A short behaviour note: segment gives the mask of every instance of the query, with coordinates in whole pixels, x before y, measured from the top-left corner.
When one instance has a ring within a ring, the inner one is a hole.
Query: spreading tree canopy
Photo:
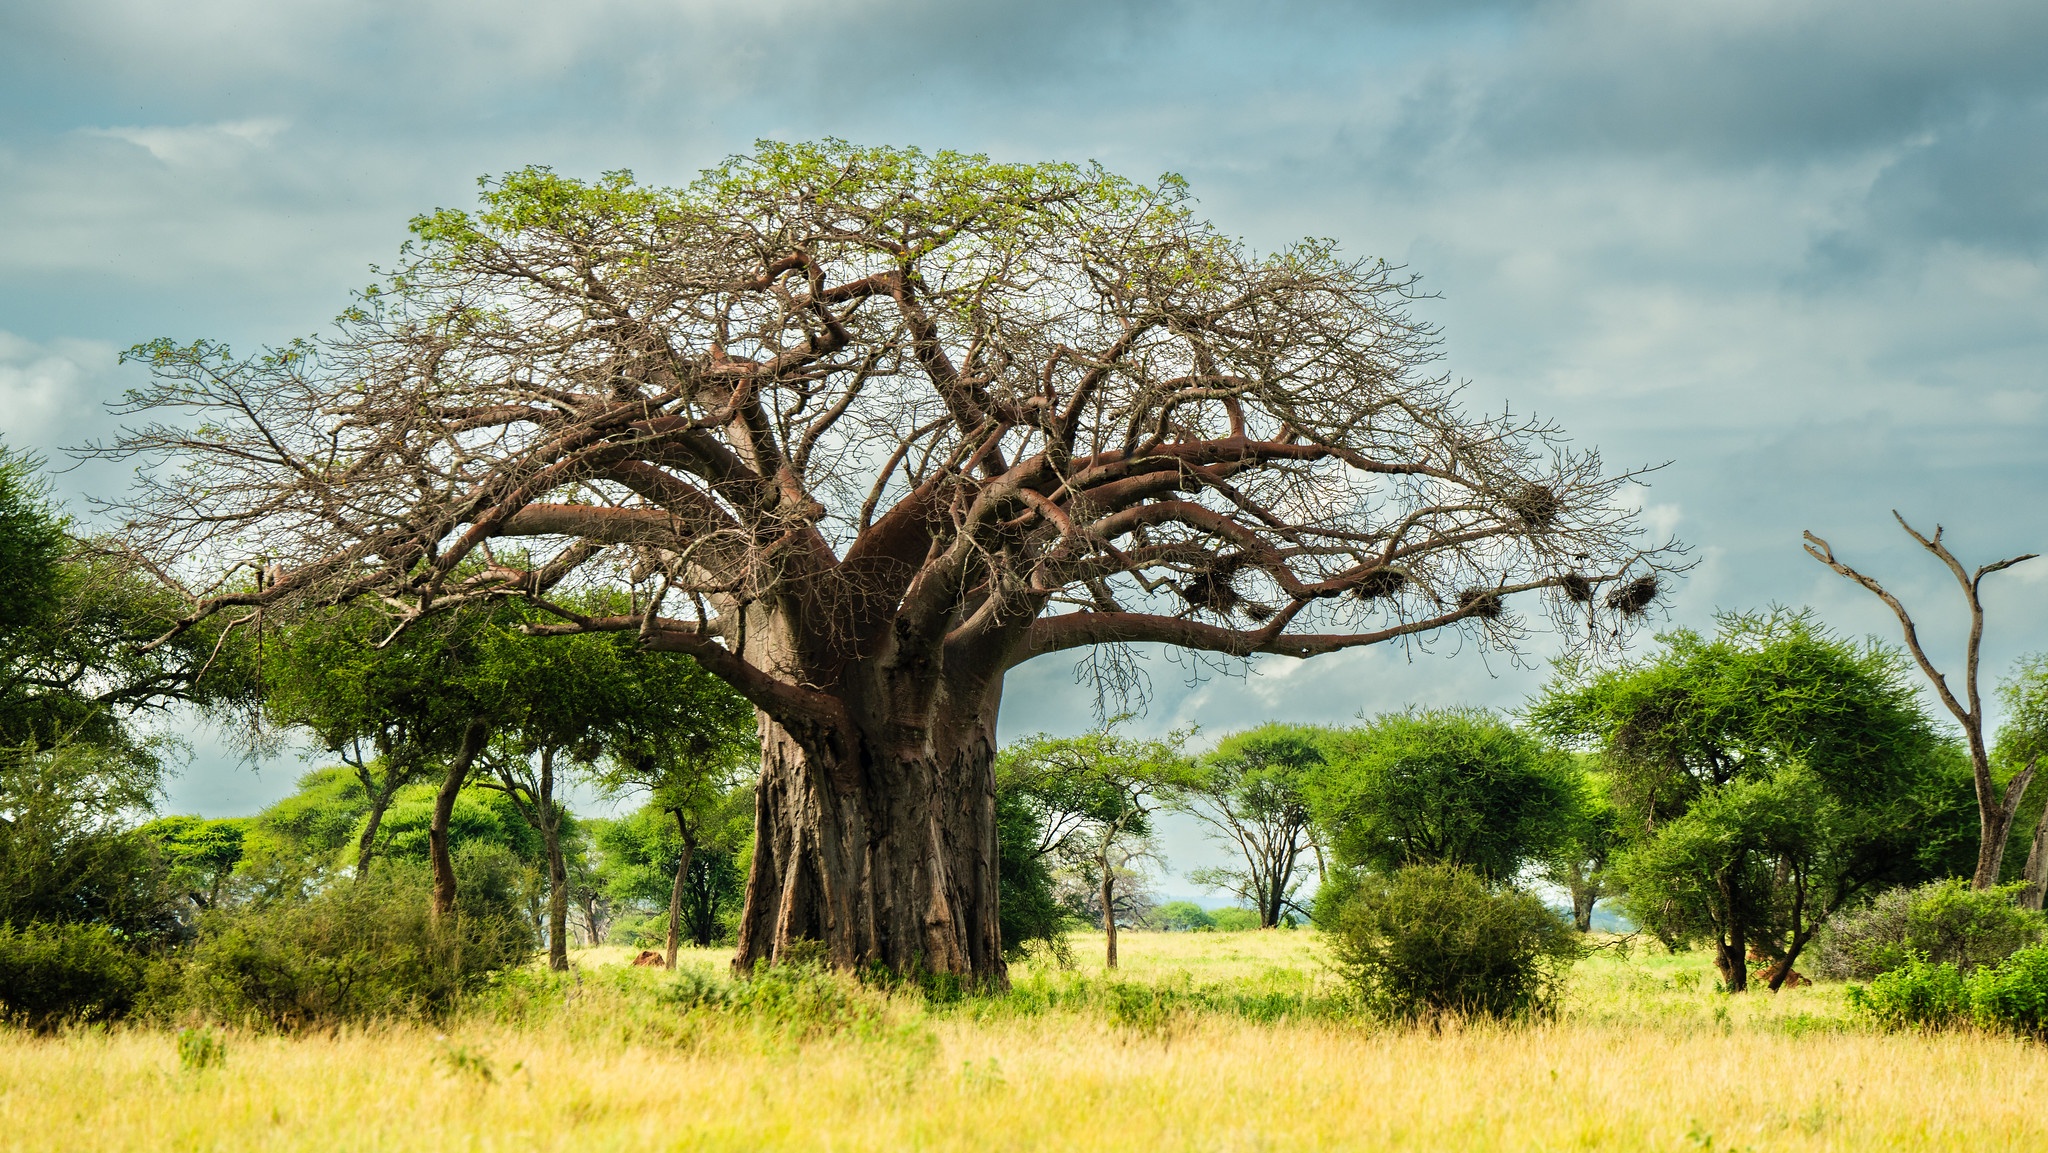
[[[127,516],[133,549],[192,580],[192,622],[237,605],[377,596],[415,616],[480,598],[521,597],[554,610],[553,632],[628,632],[651,648],[689,653],[765,715],[757,849],[739,934],[742,966],[816,939],[833,961],[1002,977],[991,765],[1004,671],[1037,655],[1086,649],[1109,689],[1128,684],[1121,646],[1151,641],[1229,657],[1314,655],[1454,627],[1512,646],[1535,600],[1600,638],[1655,599],[1662,559],[1641,550],[1618,476],[1542,422],[1470,413],[1435,365],[1436,335],[1407,314],[1411,278],[1318,240],[1257,254],[1198,218],[1178,178],[1140,185],[1097,168],[826,143],[760,146],[681,189],[648,188],[622,172],[584,183],[532,168],[485,183],[480,209],[422,216],[401,264],[345,314],[337,334],[239,358],[218,344],[155,342],[136,351],[156,372],[132,406],[150,418],[107,451],[181,463],[147,472]],[[582,612],[562,595],[582,583],[630,590],[619,612]],[[227,589],[208,580],[253,563],[271,574],[260,589]]]

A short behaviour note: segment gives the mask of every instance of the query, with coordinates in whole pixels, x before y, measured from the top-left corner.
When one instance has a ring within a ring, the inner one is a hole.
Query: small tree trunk
[[[2036,764],[2032,761],[2008,782],[2001,798],[1991,778],[1985,756],[1973,740],[1973,760],[1977,761],[1976,776],[1980,800],[1980,849],[1978,865],[1972,881],[1972,888],[1979,890],[1995,887],[2001,879],[2003,858],[2013,822],[2035,772]]]
[[[453,869],[448,830],[454,803],[475,761],[488,741],[488,727],[482,719],[472,721],[465,731],[460,748],[451,762],[437,795],[429,830],[429,847],[434,879],[430,911],[436,919],[451,915],[455,907],[457,884]]]
[[[568,971],[568,924],[569,904],[567,871],[561,848],[558,821],[551,821],[543,831],[550,871],[549,934],[549,968],[554,971]]]
[[[1114,912],[1114,877],[1106,852],[1100,859],[1102,874],[1100,889],[1100,898],[1103,910],[1103,920],[1106,937],[1106,968],[1115,970],[1118,966],[1118,941],[1116,920]]]
[[[1748,965],[1746,931],[1738,896],[1725,871],[1717,880],[1722,899],[1726,922],[1722,939],[1718,947],[1717,966],[1722,972],[1724,989],[1730,994],[1746,992],[1748,984]]]
[[[1592,915],[1598,898],[1597,887],[1591,882],[1591,872],[1583,862],[1574,861],[1569,868],[1567,879],[1573,906],[1574,927],[1582,934],[1590,933],[1592,925]]]
[[[951,973],[998,985],[1005,980],[997,906],[998,863],[994,813],[994,715],[924,729],[877,725],[870,731],[809,726],[799,733],[763,716],[762,774],[756,792],[755,844],[741,917],[735,968],[742,972],[781,958],[795,941],[819,941],[833,967],[850,969],[873,965],[899,973]]]
[[[2019,895],[2019,903],[2023,908],[2038,911],[2044,907],[2044,893],[2048,893],[2048,808],[2044,808],[2042,815],[2037,822],[2023,874],[2027,886]]]
[[[683,847],[673,884],[666,941],[665,966],[672,971],[675,967],[679,949],[684,892],[694,853],[694,847],[683,812],[678,809],[672,811],[682,837]]]
[[[362,881],[369,875],[376,835],[390,800],[389,792],[381,792],[375,797],[367,818],[365,828],[359,840],[357,862],[355,870],[355,880]]]

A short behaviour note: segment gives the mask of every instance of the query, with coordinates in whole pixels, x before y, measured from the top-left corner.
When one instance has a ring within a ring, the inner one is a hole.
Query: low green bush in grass
[[[1372,1011],[1384,1018],[1402,1020],[1430,1019],[1447,1014],[1507,1018],[1547,1011],[1582,946],[1574,929],[1533,895],[1491,886],[1469,870],[1450,866],[1411,866],[1387,875],[1358,876],[1334,907],[1319,901],[1318,916],[1328,923],[1331,948],[1340,966]]]
[[[2048,916],[2016,906],[2015,899],[2024,882],[1976,892],[1957,877],[1914,888],[1889,890],[1861,909],[1836,915],[1817,937],[1811,954],[1813,975],[1826,979],[1866,981],[1904,967],[1914,958],[1933,964],[1952,964],[1964,975],[1983,965],[1996,964],[2024,947],[2040,944],[2048,933]]]
[[[19,927],[0,925],[0,1011],[6,1018],[41,1032],[69,1022],[106,1020],[126,1015],[144,989],[147,963],[112,930],[102,925],[67,923],[30,923]]]
[[[1851,1008],[1885,1028],[1945,1028],[1969,1026],[2048,1039],[2048,946],[2020,949],[2000,963],[1979,966],[1967,974],[1952,962],[1931,962],[1914,956],[1899,968],[1876,977],[1868,987],[1851,986],[1848,992]]]

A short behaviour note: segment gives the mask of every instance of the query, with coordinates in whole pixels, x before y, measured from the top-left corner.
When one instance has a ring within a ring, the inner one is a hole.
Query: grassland
[[[690,1006],[663,988],[716,998],[724,954],[687,955],[694,982],[620,967],[618,950],[582,953],[576,982],[520,978],[451,1023],[288,1037],[228,1032],[223,1066],[183,1068],[172,1033],[139,1029],[81,1030],[50,1038],[0,1033],[0,1145],[10,1149],[355,1150],[974,1149],[1988,1150],[2039,1146],[2047,1134],[2048,1052],[2036,1044],[1975,1034],[1899,1035],[1870,1032],[1848,1021],[1841,989],[1822,987],[1731,998],[1715,994],[1704,957],[1605,953],[1580,966],[1557,1021],[1428,1031],[1379,1027],[1346,1015],[1311,933],[1126,935],[1123,971],[1107,979],[1095,958],[1100,939],[1077,938],[1075,971],[1020,966],[1011,996],[940,1003],[825,984],[750,1013]]]

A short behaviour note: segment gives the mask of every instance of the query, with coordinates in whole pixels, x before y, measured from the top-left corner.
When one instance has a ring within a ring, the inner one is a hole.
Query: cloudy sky
[[[0,6],[0,437],[52,456],[113,426],[101,406],[136,381],[116,352],[147,337],[214,337],[245,348],[317,331],[397,248],[411,214],[471,202],[477,176],[537,162],[577,176],[618,168],[676,184],[758,138],[820,138],[981,151],[1009,160],[1095,159],[1133,178],[1181,172],[1219,226],[1263,248],[1311,234],[1410,266],[1440,297],[1424,305],[1474,406],[1550,415],[1617,465],[1670,462],[1643,497],[1647,522],[1690,541],[1700,564],[1672,599],[1673,623],[1707,623],[1716,609],[1809,604],[1842,630],[1892,634],[1881,607],[1801,555],[1799,531],[1812,527],[1919,605],[1936,636],[1953,635],[1955,590],[1888,518],[1944,523],[1963,557],[1979,562],[2048,545],[2048,281],[2048,6],[2015,0],[1941,4],[1837,0],[1216,3],[590,0],[579,4],[76,0]],[[1336,720],[1414,702],[1515,704],[1542,680],[1543,646],[1521,667],[1446,644],[1429,653],[1382,650],[1260,666],[1251,677],[1186,688],[1181,667],[1158,655],[1147,730],[1198,720],[1212,732],[1265,719]],[[1997,579],[1987,669],[2048,645],[2047,559]],[[295,762],[253,775],[215,756],[200,733],[200,757],[172,794],[173,808],[242,812],[289,785]],[[1056,658],[1013,677],[1005,734],[1083,725],[1087,701]],[[126,478],[101,466],[61,477],[67,495],[118,493]]]

